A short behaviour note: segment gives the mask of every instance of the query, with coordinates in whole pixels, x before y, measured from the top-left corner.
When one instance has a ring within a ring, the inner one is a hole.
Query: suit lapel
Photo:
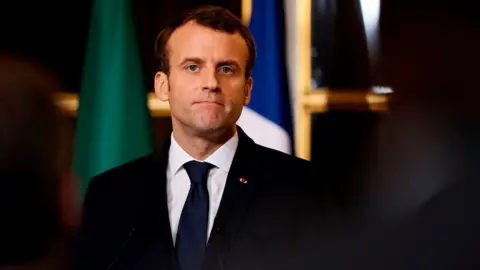
[[[255,143],[245,134],[241,128],[237,127],[239,135],[239,143],[227,179],[225,188],[214,224],[212,230],[206,252],[204,269],[208,269],[223,268],[223,264],[228,253],[230,246],[234,242],[237,231],[241,226],[248,208],[252,201],[256,190],[256,183],[253,172],[257,171],[253,167],[252,157],[250,155],[254,153]]]

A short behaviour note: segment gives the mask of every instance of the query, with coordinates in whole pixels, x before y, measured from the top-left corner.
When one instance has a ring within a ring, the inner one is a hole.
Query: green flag
[[[88,182],[92,177],[109,169],[149,153],[153,150],[153,133],[151,125],[151,119],[147,105],[147,93],[143,77],[142,65],[136,38],[133,16],[129,0],[94,0],[82,81],[76,128],[74,161],[75,169],[84,189],[88,187]]]

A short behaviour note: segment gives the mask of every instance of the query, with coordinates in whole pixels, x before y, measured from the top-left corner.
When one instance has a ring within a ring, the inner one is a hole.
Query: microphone
[[[130,241],[132,237],[132,236],[136,230],[137,229],[133,228],[132,229],[129,233],[126,239],[122,245],[121,251],[119,252],[111,262],[106,269],[106,270],[110,270],[118,261],[122,252],[126,247],[127,245]]]

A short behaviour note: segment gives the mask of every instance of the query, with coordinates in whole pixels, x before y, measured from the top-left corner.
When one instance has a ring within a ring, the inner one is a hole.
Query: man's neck
[[[177,143],[190,155],[194,158],[198,160],[204,160],[207,158],[230,139],[235,135],[236,131],[236,126],[234,126],[230,129],[226,129],[211,134],[205,135],[198,135],[191,132],[187,132],[182,128],[178,127],[176,128],[173,124],[173,136]]]

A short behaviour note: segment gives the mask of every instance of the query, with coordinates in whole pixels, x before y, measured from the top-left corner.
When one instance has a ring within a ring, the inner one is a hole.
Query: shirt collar
[[[238,145],[239,137],[237,132],[230,139],[213,153],[204,161],[209,163],[215,166],[228,174]],[[181,167],[188,161],[197,160],[189,155],[177,142],[174,137],[172,131],[171,138],[171,142],[169,150],[169,163],[170,171],[176,174]]]

